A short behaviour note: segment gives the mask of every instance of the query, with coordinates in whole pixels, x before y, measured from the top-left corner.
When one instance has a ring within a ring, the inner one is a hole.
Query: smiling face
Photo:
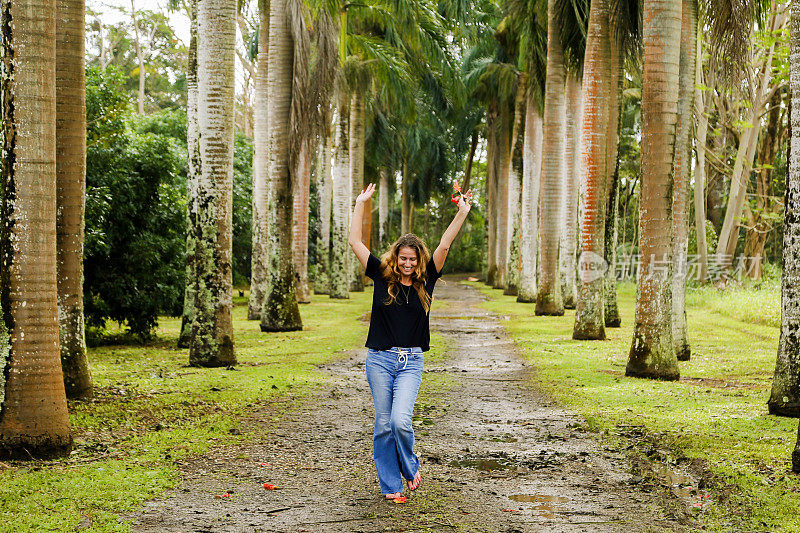
[[[415,249],[408,246],[403,246],[398,251],[398,268],[403,276],[411,276],[415,269],[418,263],[418,255]]]

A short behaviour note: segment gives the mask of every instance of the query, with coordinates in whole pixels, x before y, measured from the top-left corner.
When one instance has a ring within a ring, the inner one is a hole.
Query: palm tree
[[[197,280],[195,268],[196,248],[195,242],[196,238],[193,228],[197,225],[196,198],[198,176],[201,162],[199,147],[198,118],[197,43],[198,39],[197,22],[197,10],[198,0],[190,0],[190,45],[188,50],[186,83],[187,83],[187,225],[187,242],[184,298],[182,314],[181,328],[177,345],[180,348],[188,348],[191,344],[195,297],[197,285]]]
[[[57,187],[56,180],[56,6],[54,1],[23,0],[4,3],[0,23],[3,27],[2,56],[7,60],[13,57],[13,79],[6,62],[3,71],[3,135],[2,186],[0,190],[0,206],[3,229],[0,248],[3,258],[0,275],[3,319],[0,326],[0,455],[29,457],[67,453],[71,445],[65,389],[61,366],[59,344],[56,230]]]
[[[578,194],[580,167],[580,146],[582,99],[581,95],[582,89],[581,82],[576,73],[568,72],[565,89],[566,97],[566,128],[567,134],[565,150],[565,171],[566,182],[563,213],[564,217],[562,228],[560,250],[560,270],[562,292],[565,308],[572,309],[576,308],[577,292],[576,280],[577,276],[576,258],[578,235]]]
[[[337,299],[349,299],[349,257],[347,241],[351,195],[349,175],[349,114],[347,93],[341,88],[338,92],[338,100],[334,115],[332,186],[332,213],[331,236],[330,275],[330,297]]]
[[[670,380],[678,379],[679,374],[672,337],[672,251],[671,232],[672,224],[673,156],[677,139],[677,108],[679,77],[679,47],[665,45],[665,43],[680,43],[682,5],[676,0],[648,0],[643,7],[643,31],[644,59],[642,93],[642,137],[640,221],[640,246],[641,262],[637,288],[637,296],[633,339],[625,375]]]
[[[369,80],[369,73],[363,67],[358,69],[361,79],[354,83],[350,83],[352,92],[350,108],[350,130],[348,152],[349,150],[349,171],[351,191],[353,202],[363,189],[364,183],[365,124],[366,117],[365,100],[365,90]],[[351,275],[352,279],[350,290],[360,292],[364,290],[363,269],[358,261],[351,261],[352,270]],[[369,248],[369,233],[362,232],[362,239]],[[371,217],[371,209],[368,205],[363,218],[368,221]]]
[[[56,87],[57,101],[56,124],[56,150],[57,200],[58,300],[61,359],[66,393],[69,398],[92,396],[92,380],[86,353],[83,305],[83,258],[86,151],[85,71],[84,64],[84,29],[85,7],[83,0],[58,0],[56,7],[58,15],[56,57]]]
[[[573,332],[573,340],[605,340],[604,304],[602,260],[604,256],[606,191],[609,174],[607,151],[609,142],[610,110],[609,102],[612,90],[611,69],[611,47],[612,31],[610,19],[610,6],[608,0],[596,0],[591,3],[588,26],[584,64],[583,95],[582,159],[581,194],[581,236],[579,274],[580,279]]]
[[[293,195],[294,209],[293,235],[295,278],[295,287],[298,303],[311,303],[310,289],[308,281],[308,241],[309,219],[309,207],[311,168],[309,144],[311,140],[307,138],[303,142],[296,167],[296,187]]]
[[[232,209],[234,98],[234,64],[236,3],[232,0],[204,0],[198,3],[197,17],[198,21],[197,71],[198,91],[197,99],[200,164],[197,175],[193,225],[194,249],[194,264],[196,284],[189,358],[192,366],[228,366],[236,363],[233,340],[232,313]]]
[[[508,175],[508,214],[510,225],[508,233],[508,252],[507,281],[504,295],[518,295],[520,266],[521,208],[522,179],[524,171],[524,155],[525,127],[527,92],[527,75],[520,73],[518,81],[517,94],[514,113],[514,123],[512,136]]]
[[[292,138],[290,143],[291,112],[294,68],[299,70],[306,66],[294,64],[294,53],[295,41],[289,18],[295,24],[302,23],[292,11],[289,0],[272,0],[270,7],[268,88],[268,99],[271,108],[268,127],[269,175],[267,228],[269,239],[269,252],[267,286],[260,324],[262,332],[302,330],[302,323],[295,291],[295,280],[292,237],[294,177],[301,139]]]
[[[319,198],[319,230],[317,244],[317,269],[314,290],[316,294],[330,294],[330,280],[329,276],[330,262],[332,187],[331,165],[332,147],[332,139],[329,129],[329,120],[326,116],[321,130],[319,148],[319,158],[317,166],[317,187]]]
[[[797,334],[797,325],[800,320],[800,216],[800,151],[796,150],[797,145],[794,141],[800,138],[800,129],[791,126],[790,131],[785,211],[786,215],[783,238],[782,306],[780,339],[772,387],[768,405],[770,414],[794,417],[800,417],[800,339]],[[791,95],[790,110],[790,124],[797,124],[796,119],[800,114],[800,10],[796,9],[796,2],[793,2],[791,14],[790,91]],[[793,454],[793,471],[800,472],[800,433],[798,433],[798,443]]]
[[[521,225],[523,229],[521,243],[520,279],[517,300],[519,302],[532,303],[536,301],[536,290],[538,222],[540,179],[542,159],[543,123],[541,106],[536,103],[531,94],[526,100],[525,139],[525,156],[523,162],[522,197],[521,204]]]
[[[254,136],[252,204],[252,245],[250,290],[248,306],[248,320],[260,320],[266,287],[267,266],[266,262],[268,254],[266,216],[267,209],[268,165],[267,139],[269,115],[267,75],[269,62],[268,45],[270,0],[259,0],[259,7],[258,51],[256,61],[256,75],[254,87],[254,118],[253,130]]]
[[[566,111],[564,89],[566,71],[559,22],[556,15],[556,0],[548,0],[548,22],[546,87],[544,113],[543,161],[541,183],[541,208],[539,233],[540,257],[536,310],[536,315],[564,315],[564,309],[558,269],[559,265],[559,226],[562,219],[565,146],[565,120]]]
[[[680,52],[680,80],[678,104],[678,122],[674,165],[673,216],[673,229],[672,234],[674,263],[676,271],[673,277],[672,296],[672,311],[673,339],[676,356],[679,361],[686,361],[690,359],[690,348],[687,333],[685,299],[690,209],[690,136],[693,113],[692,108],[695,97],[695,61],[697,21],[697,0],[683,0]],[[704,226],[699,228],[704,232]]]

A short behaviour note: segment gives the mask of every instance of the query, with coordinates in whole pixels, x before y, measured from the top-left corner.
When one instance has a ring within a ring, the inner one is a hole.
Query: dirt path
[[[182,484],[165,498],[147,503],[143,512],[135,517],[134,532],[195,532],[284,531],[288,532],[459,531],[511,532],[656,531],[684,529],[664,506],[663,491],[648,492],[634,477],[620,452],[583,429],[582,421],[541,396],[527,385],[530,370],[500,326],[500,321],[475,305],[483,298],[477,291],[448,278],[437,287],[431,327],[450,337],[453,345],[449,358],[439,365],[427,363],[415,416],[418,454],[422,462],[423,487],[402,506],[381,499],[372,462],[372,403],[363,371],[366,350],[358,350],[352,357],[324,367],[333,375],[329,386],[278,419],[262,419],[261,437],[251,445],[217,450],[184,466]],[[264,490],[265,481],[280,487],[276,490]]]

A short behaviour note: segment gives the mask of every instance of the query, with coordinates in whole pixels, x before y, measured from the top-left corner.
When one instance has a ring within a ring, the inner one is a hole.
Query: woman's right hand
[[[371,198],[375,190],[375,184],[371,183],[358,195],[356,199],[356,203],[363,203],[367,201],[367,200]]]

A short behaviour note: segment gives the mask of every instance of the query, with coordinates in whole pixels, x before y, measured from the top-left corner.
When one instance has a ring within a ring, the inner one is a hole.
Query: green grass
[[[311,305],[300,306],[305,329],[301,332],[261,334],[258,322],[246,320],[246,298],[237,298],[234,313],[235,343],[239,364],[235,370],[188,368],[188,351],[175,349],[180,319],[162,318],[155,342],[136,346],[104,346],[88,351],[97,395],[89,402],[70,402],[70,422],[76,447],[69,458],[53,462],[11,463],[12,468],[0,470],[0,531],[66,531],[91,522],[87,531],[129,531],[130,523],[119,516],[137,509],[143,502],[176,485],[179,478],[176,461],[218,446],[244,441],[255,436],[246,419],[278,394],[299,398],[324,382],[326,376],[314,367],[363,344],[367,326],[360,318],[369,309],[372,291],[351,294],[351,300],[332,300],[325,296],[314,296]]]
[[[780,287],[723,291],[704,289],[689,292],[687,308],[692,360],[680,363],[681,376],[688,379],[678,382],[660,382],[624,377],[624,372],[632,337],[635,297],[635,285],[620,284],[619,297],[623,328],[607,329],[608,341],[572,341],[574,310],[561,317],[535,317],[532,304],[522,304],[480,283],[472,283],[492,298],[483,305],[489,310],[511,318],[503,324],[536,368],[539,385],[562,403],[585,417],[591,426],[614,434],[620,425],[643,425],[649,435],[660,435],[659,443],[668,445],[675,456],[704,460],[716,477],[711,493],[712,504],[700,514],[702,522],[708,529],[758,531],[771,530],[800,531],[800,480],[790,473],[791,454],[797,432],[798,421],[769,415],[766,407],[779,339]]]

